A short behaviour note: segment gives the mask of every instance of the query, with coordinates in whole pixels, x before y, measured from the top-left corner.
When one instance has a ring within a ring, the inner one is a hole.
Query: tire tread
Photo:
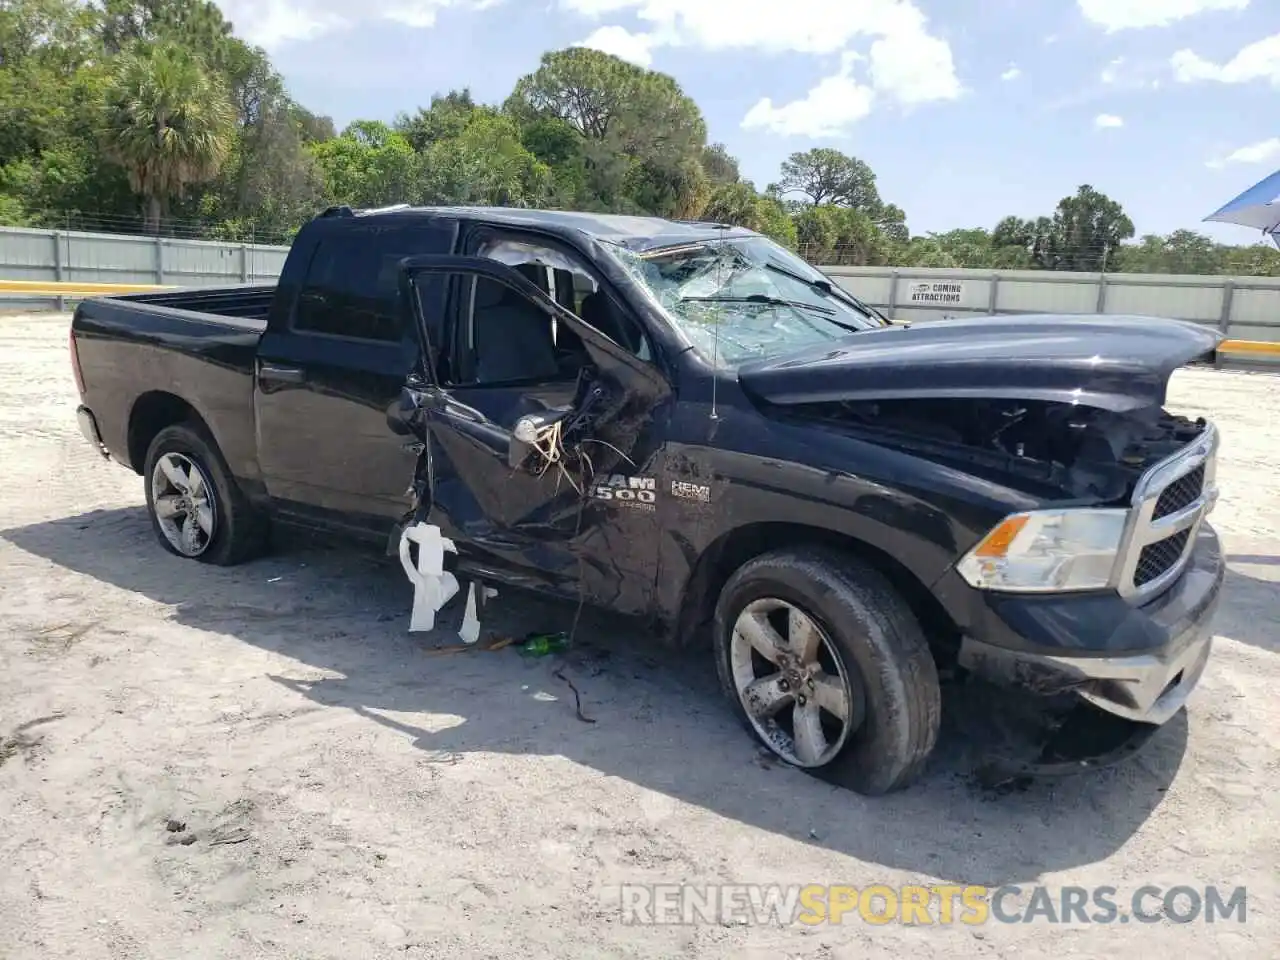
[[[890,717],[895,726],[887,756],[867,757],[859,752],[857,741],[851,743],[829,764],[811,772],[867,795],[877,795],[903,788],[920,777],[936,744],[941,718],[941,695],[936,666],[918,619],[892,583],[860,557],[823,547],[805,546],[765,553],[748,561],[729,578],[716,609],[717,666],[722,684],[743,724],[755,734],[738,701],[728,669],[727,643],[732,623],[724,604],[752,580],[772,579],[788,571],[810,585],[826,610],[812,611],[831,621],[831,608],[852,607],[860,611],[883,642],[870,642],[866,654],[877,668],[877,676],[865,679],[897,690],[891,700],[901,704],[902,718]],[[829,630],[846,660],[854,655],[835,623]]]

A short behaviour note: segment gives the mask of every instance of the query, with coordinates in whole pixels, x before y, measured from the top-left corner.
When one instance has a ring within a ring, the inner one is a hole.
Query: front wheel
[[[715,620],[716,657],[721,684],[739,719],[766,747],[788,763],[865,795],[880,795],[906,786],[919,776],[936,742],[941,716],[941,697],[936,668],[919,623],[906,603],[881,574],[856,558],[817,549],[775,551],[749,561],[729,579],[718,601]]]
[[[242,493],[211,437],[197,425],[184,423],[168,427],[157,433],[148,450],[144,468],[147,506],[155,533],[162,546],[172,554],[210,564],[228,566],[248,560],[264,549],[267,535],[267,522]]]

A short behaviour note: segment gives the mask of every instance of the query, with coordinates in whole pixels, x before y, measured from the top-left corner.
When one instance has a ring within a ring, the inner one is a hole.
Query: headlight
[[[1066,509],[1015,514],[1006,518],[985,536],[958,564],[957,570],[971,586],[986,590],[1029,592],[1071,591],[1102,589],[1110,584],[1123,537],[1128,511],[1121,509]]]

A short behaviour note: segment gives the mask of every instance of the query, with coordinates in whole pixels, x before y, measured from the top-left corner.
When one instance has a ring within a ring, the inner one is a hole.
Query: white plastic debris
[[[402,566],[415,591],[409,631],[424,632],[434,629],[436,613],[459,591],[458,581],[452,573],[444,570],[443,561],[445,551],[457,552],[455,544],[442,536],[439,527],[421,522],[405,529],[401,536],[399,551]],[[418,544],[417,567],[412,562],[410,543]]]
[[[473,644],[478,641],[480,632],[480,623],[477,610],[477,598],[478,592],[481,603],[496,596],[498,590],[484,586],[482,582],[472,581],[469,586],[467,601],[463,620],[459,630],[459,635],[465,644]]]

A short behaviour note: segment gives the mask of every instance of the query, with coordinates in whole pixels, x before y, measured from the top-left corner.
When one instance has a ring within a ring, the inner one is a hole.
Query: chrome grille
[[[1209,423],[1200,437],[1182,450],[1151,468],[1140,480],[1135,489],[1117,585],[1118,592],[1136,602],[1153,596],[1176,579],[1186,566],[1201,524],[1216,502],[1216,459],[1219,437],[1216,427]]]
[[[1159,496],[1153,514],[1153,519],[1158,520],[1182,510],[1193,503],[1200,495],[1204,487],[1205,467],[1202,463],[1186,475],[1172,482]]]
[[[1182,554],[1190,536],[1189,528],[1142,548],[1134,574],[1133,581],[1134,585],[1139,588],[1156,579],[1176,565]]]

